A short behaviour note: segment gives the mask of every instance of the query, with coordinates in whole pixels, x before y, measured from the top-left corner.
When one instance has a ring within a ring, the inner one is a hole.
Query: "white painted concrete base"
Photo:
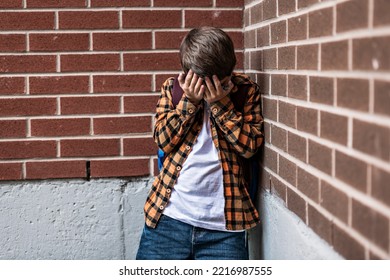
[[[0,184],[0,259],[134,259],[138,247],[138,243],[144,222],[143,215],[143,205],[153,179],[148,178],[131,181],[117,179],[84,181],[80,180],[57,180],[22,182],[4,182]]]
[[[255,259],[276,260],[280,259],[289,260],[300,260],[305,259],[309,260],[326,259],[330,259],[334,260],[342,258],[329,244],[322,239],[314,232],[301,220],[296,215],[286,208],[283,201],[267,192],[262,192],[260,199],[260,213],[262,221],[261,225],[250,231],[249,235],[250,253],[251,259]]]

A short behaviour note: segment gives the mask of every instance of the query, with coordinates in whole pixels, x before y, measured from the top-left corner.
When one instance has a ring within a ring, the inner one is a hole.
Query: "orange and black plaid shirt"
[[[216,102],[210,104],[211,114],[211,129],[213,141],[218,152],[223,172],[226,230],[241,230],[251,228],[259,222],[259,215],[249,196],[247,189],[247,183],[243,176],[242,168],[238,161],[238,155],[249,158],[256,152],[263,142],[262,126],[263,120],[261,113],[261,98],[258,85],[251,81],[247,75],[233,73],[232,80],[234,87],[231,92],[237,91],[237,86],[244,84],[249,86],[243,112],[236,111],[229,95]],[[162,87],[156,111],[156,122],[154,130],[154,138],[157,144],[167,155],[160,172],[154,181],[144,207],[146,223],[149,227],[156,227],[159,219],[168,203],[173,188],[179,175],[184,162],[191,151],[203,124],[203,103],[197,106],[191,103],[184,93],[176,108],[172,102],[172,91],[174,82],[174,78],[168,78]]]

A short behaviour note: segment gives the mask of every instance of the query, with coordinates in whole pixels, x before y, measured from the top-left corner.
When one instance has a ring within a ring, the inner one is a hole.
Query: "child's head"
[[[197,74],[202,77],[216,75],[220,80],[231,75],[236,63],[236,59],[233,42],[227,34],[220,29],[212,27],[201,27],[203,28],[192,29],[183,40],[180,49],[181,64],[184,71],[186,73],[191,69]]]

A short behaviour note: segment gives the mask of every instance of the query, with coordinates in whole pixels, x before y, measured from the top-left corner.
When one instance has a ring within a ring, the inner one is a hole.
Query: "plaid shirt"
[[[242,113],[235,110],[233,103],[229,95],[216,102],[210,104],[211,114],[211,129],[213,141],[218,152],[223,172],[226,230],[241,230],[253,227],[259,222],[259,215],[250,198],[246,187],[247,183],[243,177],[242,169],[238,161],[238,155],[248,158],[254,154],[263,142],[263,135],[261,131],[263,122],[261,111],[259,87],[245,75],[233,73],[232,80],[234,87],[231,92],[237,91],[237,85],[243,84],[250,85],[244,108]],[[184,94],[175,108],[172,101],[173,78],[169,78],[162,86],[160,98],[157,105],[156,122],[154,132],[154,138],[157,144],[167,155],[160,173],[155,179],[144,206],[146,224],[154,229],[169,200],[172,190],[179,175],[184,162],[191,151],[193,146],[202,127],[204,110],[202,101],[198,107],[191,103]]]

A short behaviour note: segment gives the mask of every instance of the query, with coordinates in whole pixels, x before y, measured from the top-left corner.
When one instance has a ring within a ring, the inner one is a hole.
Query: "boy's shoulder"
[[[236,85],[255,85],[256,83],[247,75],[243,73],[241,73],[233,72],[232,77],[232,82]]]

